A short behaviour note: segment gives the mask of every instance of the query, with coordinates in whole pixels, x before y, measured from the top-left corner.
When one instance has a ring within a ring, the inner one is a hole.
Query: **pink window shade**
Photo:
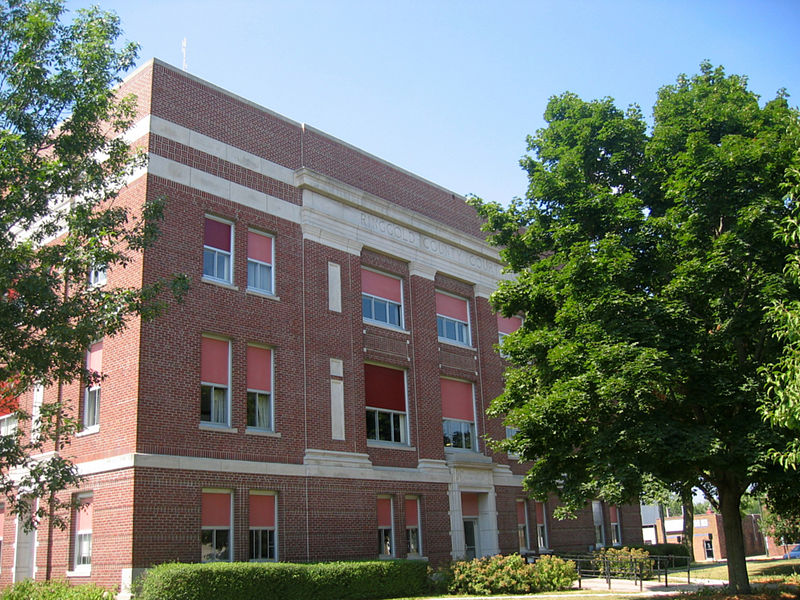
[[[535,502],[536,515],[536,519],[538,524],[543,524],[545,520],[544,511],[544,504],[541,502]]]
[[[271,237],[250,231],[248,234],[248,257],[265,263],[272,264],[272,239]]]
[[[462,515],[465,517],[479,517],[479,512],[478,493],[461,493]]]
[[[228,386],[228,370],[229,362],[228,357],[229,343],[226,341],[203,337],[201,343],[201,380],[206,383],[218,384]]]
[[[249,499],[249,527],[275,527],[275,495],[250,494]]]
[[[505,334],[509,334],[514,332],[521,327],[522,323],[522,318],[514,316],[516,317],[505,318],[498,314],[497,317],[498,332]]]
[[[76,531],[92,531],[93,511],[92,497],[87,497],[80,499],[80,505],[78,509],[76,509],[76,518],[75,527]]]
[[[418,510],[418,501],[415,499],[406,499],[405,502],[406,526],[409,527],[414,527],[418,526],[419,517]]]
[[[231,518],[230,511],[231,494],[227,493],[222,493],[204,492],[202,495],[201,518],[201,525],[204,527],[229,527]]]
[[[396,369],[391,369],[374,365],[364,364],[366,406],[370,407],[405,412],[406,408],[405,393],[405,380],[404,371]]]
[[[618,511],[616,506],[610,506],[609,508],[610,522],[614,523],[618,522]]]
[[[271,350],[252,346],[247,346],[247,389],[271,392]]]
[[[517,521],[518,525],[524,525],[527,523],[525,507],[525,501],[516,501],[517,517]]]
[[[436,300],[436,310],[437,314],[455,319],[464,322],[468,322],[468,304],[467,300],[450,296],[436,291],[435,302]]]
[[[88,370],[101,373],[102,371],[103,342],[101,341],[90,346],[87,361],[87,366]]]
[[[440,379],[441,389],[443,418],[448,419],[456,419],[468,421],[474,421],[473,395],[472,384],[465,382],[446,379]]]
[[[387,498],[379,498],[377,501],[377,507],[378,527],[384,528],[388,528],[392,527],[391,503],[391,499]]]
[[[361,269],[361,274],[362,292],[398,303],[402,303],[402,291],[401,280],[396,278],[365,269]]]
[[[206,218],[204,230],[204,245],[228,252],[231,250],[231,225],[212,219]]]

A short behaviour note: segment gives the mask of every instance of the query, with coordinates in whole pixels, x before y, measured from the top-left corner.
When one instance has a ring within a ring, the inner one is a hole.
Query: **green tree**
[[[783,516],[776,513],[769,512],[762,516],[760,524],[760,529],[764,535],[772,537],[776,543],[783,545],[785,553],[788,551],[788,546],[796,542],[800,541],[800,519],[797,515],[791,516]]]
[[[153,317],[166,305],[161,293],[164,283],[138,288],[91,285],[89,274],[124,268],[155,239],[163,201],[151,202],[133,211],[114,201],[125,180],[143,160],[121,137],[134,116],[135,97],[118,98],[114,88],[135,59],[137,48],[132,44],[117,45],[121,31],[117,17],[96,8],[80,11],[72,22],[66,22],[62,0],[6,0],[0,4],[0,246],[0,402],[13,409],[14,399],[35,385],[59,385],[59,402],[42,407],[37,436],[24,435],[22,430],[0,438],[0,488],[12,513],[17,513],[31,528],[47,517],[51,526],[64,526],[55,493],[80,483],[74,465],[60,454],[75,428],[62,397],[63,385],[78,380],[88,381],[100,375],[85,371],[85,353],[91,342],[123,331],[132,316]],[[171,284],[178,294],[185,286],[185,280],[178,276]],[[46,459],[36,456],[53,447],[57,451]],[[19,411],[20,421],[30,417]]]
[[[765,394],[765,380],[759,368],[775,359],[785,345],[775,338],[764,308],[774,301],[800,299],[797,286],[782,271],[789,247],[773,236],[777,224],[793,210],[796,201],[784,192],[786,172],[798,155],[797,116],[782,94],[762,106],[743,77],[729,75],[705,62],[697,76],[681,78],[659,91],[650,133],[637,106],[622,112],[609,98],[586,103],[570,92],[551,99],[544,115],[548,125],[527,139],[530,155],[521,161],[530,178],[526,198],[506,206],[472,199],[514,279],[501,283],[491,302],[503,315],[524,314],[524,327],[504,340],[503,351],[510,359],[504,394],[494,400],[489,411],[520,431],[510,442],[498,442],[532,463],[524,484],[536,496],[556,491],[568,509],[577,509],[594,496],[616,503],[637,500],[645,481],[654,478],[668,486],[692,481],[723,514],[730,584],[741,593],[749,590],[739,509],[741,496],[749,489],[797,494],[797,484],[767,453],[792,435],[786,428],[766,425],[756,411]]]

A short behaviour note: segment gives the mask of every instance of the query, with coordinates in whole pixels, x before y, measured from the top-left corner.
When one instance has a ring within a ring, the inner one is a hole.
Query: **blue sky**
[[[140,64],[153,56],[180,67],[182,39],[187,38],[187,71],[297,121],[304,122],[460,194],[473,194],[503,203],[525,193],[526,179],[517,162],[526,150],[525,137],[544,125],[542,115],[549,97],[569,90],[588,100],[611,95],[621,108],[635,102],[649,115],[659,87],[674,82],[679,73],[695,74],[703,58],[724,66],[729,73],[749,75],[750,87],[767,100],[783,87],[789,91],[791,105],[800,106],[800,0],[548,0],[282,0],[135,0],[68,0],[70,10],[96,3],[120,15],[127,39],[141,43]]]

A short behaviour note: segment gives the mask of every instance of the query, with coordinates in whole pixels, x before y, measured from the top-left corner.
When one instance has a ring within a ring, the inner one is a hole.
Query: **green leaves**
[[[743,490],[755,482],[766,486],[778,467],[767,456],[772,443],[792,436],[784,427],[766,428],[756,412],[765,395],[765,380],[759,368],[777,357],[787,343],[772,336],[776,319],[786,318],[800,298],[799,281],[792,281],[783,268],[791,241],[774,239],[775,227],[796,205],[785,191],[800,180],[798,115],[781,96],[761,106],[744,79],[704,62],[700,74],[660,89],[649,134],[638,106],[622,112],[609,98],[587,102],[568,92],[550,99],[545,115],[548,125],[527,139],[531,154],[521,161],[530,178],[526,199],[507,207],[471,199],[515,279],[502,283],[490,300],[503,315],[525,314],[524,328],[507,338],[503,348],[513,364],[506,374],[506,389],[490,410],[521,431],[509,445],[525,459],[534,461],[525,482],[534,493],[556,492],[572,508],[598,496],[614,502],[635,499],[652,476],[668,482],[707,481],[726,490]],[[765,305],[780,302],[783,317],[766,318]]]

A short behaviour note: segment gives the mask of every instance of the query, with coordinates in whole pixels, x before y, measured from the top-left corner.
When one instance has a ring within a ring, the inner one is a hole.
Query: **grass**
[[[761,582],[782,580],[791,575],[800,576],[800,558],[791,560],[751,560],[747,562],[748,575],[752,581]],[[691,568],[692,578],[713,579],[727,581],[729,577],[725,561],[719,563],[693,563]],[[678,574],[686,572],[685,568],[672,570],[671,573]]]

